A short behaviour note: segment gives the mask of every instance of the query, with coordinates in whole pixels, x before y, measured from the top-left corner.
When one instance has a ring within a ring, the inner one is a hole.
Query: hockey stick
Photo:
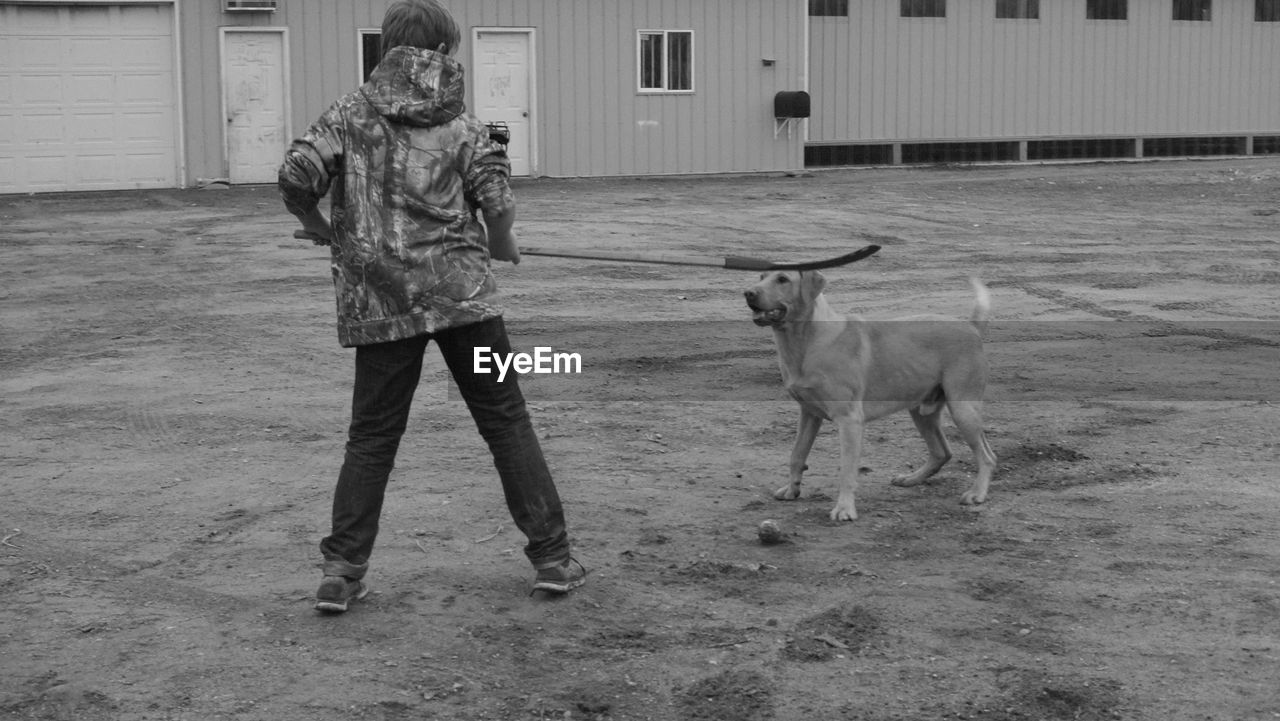
[[[760,271],[777,270],[793,270],[800,271],[833,268],[853,263],[869,257],[880,250],[880,245],[868,245],[856,251],[828,259],[794,262],[781,262],[742,256],[681,255],[661,253],[631,253],[604,251],[555,250],[523,246],[518,249],[522,255],[526,255],[620,262],[713,267],[731,270]],[[312,240],[321,244],[319,237],[298,229],[293,234],[295,238]]]
[[[879,245],[869,245],[856,251],[829,259],[795,262],[781,262],[742,256],[676,255],[661,253],[628,253],[604,251],[587,251],[553,250],[534,247],[520,247],[521,254],[618,262],[649,263],[656,264],[706,266],[732,270],[762,271],[773,270],[814,270],[837,267],[856,262],[872,255],[881,249]]]

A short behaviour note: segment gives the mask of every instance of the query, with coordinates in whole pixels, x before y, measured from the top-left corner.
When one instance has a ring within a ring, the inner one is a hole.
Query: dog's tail
[[[975,294],[975,304],[969,321],[975,326],[981,335],[985,336],[990,317],[990,295],[985,285],[977,277],[970,277],[970,282]]]

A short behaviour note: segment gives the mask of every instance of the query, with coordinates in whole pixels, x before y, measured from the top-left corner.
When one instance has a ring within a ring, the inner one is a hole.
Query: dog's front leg
[[[855,412],[835,418],[838,427],[841,447],[840,478],[837,502],[830,514],[831,521],[852,521],[856,519],[855,494],[858,478],[860,457],[864,431],[864,423],[860,413]]]
[[[778,500],[794,500],[800,497],[800,488],[807,457],[811,450],[822,423],[823,419],[819,416],[812,414],[802,407],[797,429],[795,443],[789,460],[789,484],[778,489],[774,494],[774,498]]]

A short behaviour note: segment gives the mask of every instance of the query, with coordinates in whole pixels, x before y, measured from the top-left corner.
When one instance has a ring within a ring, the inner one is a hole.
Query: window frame
[[[362,85],[367,81],[369,76],[376,67],[381,58],[381,28],[357,28],[356,63],[357,83]],[[365,42],[371,38],[376,38],[378,43],[378,60],[371,66],[366,65],[367,57],[365,53]]]
[[[637,29],[636,40],[636,93],[643,95],[688,95],[695,93],[695,68],[696,39],[693,29],[652,29]],[[688,39],[688,88],[671,88],[671,54],[673,50],[668,38],[672,35],[685,35]],[[662,40],[661,72],[662,76],[661,87],[648,87],[644,86],[645,72],[645,37],[660,36]]]

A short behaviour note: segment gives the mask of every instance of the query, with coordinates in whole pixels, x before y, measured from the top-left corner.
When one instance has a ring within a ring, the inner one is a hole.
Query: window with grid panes
[[[693,31],[653,30],[642,30],[639,34],[638,52],[639,72],[639,91],[644,92],[691,92],[693,73]]]

